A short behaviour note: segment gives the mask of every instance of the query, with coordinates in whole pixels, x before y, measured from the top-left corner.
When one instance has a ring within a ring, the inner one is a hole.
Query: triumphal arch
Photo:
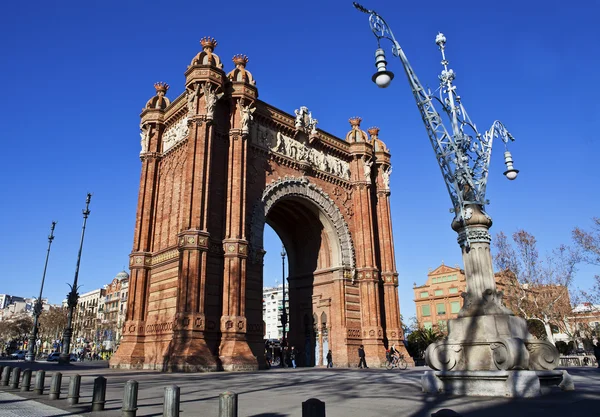
[[[259,100],[257,85],[247,67],[248,57],[239,54],[233,57],[234,68],[228,72],[214,51],[217,41],[204,37],[202,47],[185,71],[185,92],[171,101],[166,96],[169,85],[155,83],[156,95],[149,100],[141,114],[141,174],[133,250],[130,256],[131,276],[127,315],[121,342],[109,365],[114,367],[193,371],[258,369],[265,366],[263,308],[263,230],[268,223],[282,239],[289,256],[290,317],[288,343],[300,349],[303,364],[317,365],[331,348],[336,366],[350,366],[358,363],[357,347],[364,344],[368,363],[374,366],[384,361],[387,345],[403,346],[389,200],[390,153],[378,135],[380,129],[361,130],[359,117],[350,118],[351,129],[343,140],[317,128],[317,121],[306,107],[299,107],[293,116]]]

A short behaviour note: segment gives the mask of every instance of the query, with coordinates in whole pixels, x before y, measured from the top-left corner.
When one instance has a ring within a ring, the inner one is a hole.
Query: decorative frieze
[[[491,236],[487,228],[472,228],[464,229],[459,232],[457,239],[458,242],[461,247],[466,244],[467,240],[471,243],[491,243]]]
[[[292,138],[270,128],[262,125],[255,124],[252,129],[251,138],[251,143],[259,147],[292,159],[299,163],[308,163],[312,168],[341,178],[346,180],[350,180],[350,167],[349,163],[329,154],[323,152],[310,146],[311,145]]]
[[[151,265],[155,266],[154,265],[177,258],[179,256],[179,252],[178,249],[174,249],[167,251],[154,256],[151,259]]]
[[[189,132],[188,124],[188,120],[187,116],[181,119],[177,122],[166,129],[163,135],[163,153],[167,151],[181,141],[186,138]]]

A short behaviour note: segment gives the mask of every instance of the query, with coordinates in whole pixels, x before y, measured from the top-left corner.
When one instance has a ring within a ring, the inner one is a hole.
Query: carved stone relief
[[[217,101],[223,97],[224,93],[218,93],[218,88],[212,86],[208,83],[203,83],[202,88],[205,96],[206,108],[206,116],[209,121],[213,119]]]
[[[309,163],[313,168],[339,177],[346,180],[350,180],[350,167],[349,163],[338,158],[311,147],[305,143],[289,137],[280,132],[261,125],[254,125],[253,132],[251,136],[251,140],[254,145],[261,147],[303,163]]]
[[[382,176],[384,187],[389,190],[390,178],[391,172],[392,174],[392,168],[391,166],[387,166],[382,169]]]
[[[243,134],[245,134],[249,133],[249,124],[253,119],[253,115],[251,115],[255,112],[256,108],[251,108],[251,105],[245,106],[241,104],[240,105],[238,101],[238,105],[240,109],[241,117],[241,130]]]
[[[141,148],[140,155],[145,153],[148,152],[148,148],[149,138],[150,127],[147,125],[140,125]]]
[[[163,152],[167,151],[175,145],[187,137],[188,133],[188,120],[186,116],[173,125],[166,129],[163,135]]]
[[[371,176],[371,169],[373,162],[372,158],[364,157],[363,156],[362,162],[363,160],[364,170],[364,177],[366,182],[370,184],[371,184],[372,181]]]
[[[305,129],[310,132],[311,135],[317,134],[316,126],[319,120],[312,118],[312,114],[306,106],[301,106],[300,109],[296,109],[295,112],[296,115],[295,124],[296,129]]]

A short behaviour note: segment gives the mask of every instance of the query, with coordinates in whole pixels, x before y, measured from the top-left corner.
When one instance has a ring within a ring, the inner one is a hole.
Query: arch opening
[[[332,320],[328,320],[332,315],[330,289],[335,281],[347,277],[354,266],[354,256],[347,226],[335,204],[320,190],[305,181],[298,180],[290,183],[284,192],[268,193],[278,186],[268,188],[263,194],[263,198],[253,214],[251,241],[251,250],[261,252],[262,248],[265,225],[273,229],[283,244],[287,255],[289,273],[286,280],[289,313],[286,340],[288,347],[294,346],[300,353],[295,360],[301,366],[325,365],[327,352],[330,347],[328,337],[331,327]]]

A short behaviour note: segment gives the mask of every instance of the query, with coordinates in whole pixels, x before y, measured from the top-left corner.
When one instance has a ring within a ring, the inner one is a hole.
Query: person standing
[[[368,367],[366,363],[364,347],[362,343],[358,349],[359,363],[358,367],[360,368],[364,368],[363,367],[368,369]]]
[[[332,356],[332,352],[333,351],[329,350],[326,356],[327,362],[327,368],[333,368]]]
[[[294,346],[292,346],[291,349],[290,354],[290,358],[293,368],[296,369],[296,356],[297,352]]]

